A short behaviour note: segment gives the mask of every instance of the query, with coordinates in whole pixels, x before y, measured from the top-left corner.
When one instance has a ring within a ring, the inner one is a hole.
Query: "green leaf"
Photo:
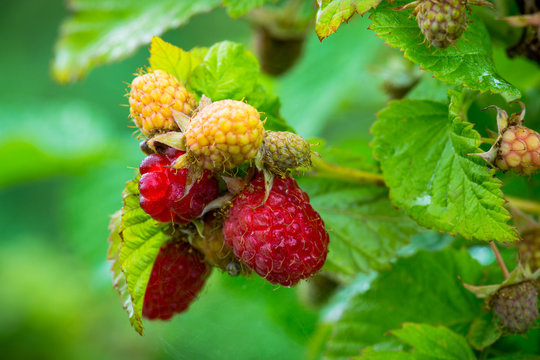
[[[382,0],[317,0],[317,1],[319,7],[316,18],[315,30],[320,40],[321,40],[336,32],[339,26],[344,22],[348,22],[349,20],[354,14],[358,13],[362,15],[379,4]]]
[[[447,249],[436,252],[421,251],[410,257],[398,259],[391,271],[384,271],[372,282],[367,291],[353,296],[346,304],[335,325],[324,355],[324,359],[344,359],[357,355],[360,349],[386,341],[385,334],[390,330],[399,328],[403,322],[413,322],[447,326],[464,335],[468,328],[468,324],[482,312],[482,302],[463,287],[458,277],[469,283],[479,283],[483,277],[482,266],[464,250]]]
[[[259,65],[255,56],[246,50],[243,45],[227,41],[216,44],[209,49],[202,63],[194,69],[190,82],[190,86],[201,95],[205,95],[214,101],[226,99],[240,99],[250,94],[253,90],[256,84],[259,73]]]
[[[131,54],[140,46],[149,42],[153,36],[162,34],[167,30],[181,26],[196,14],[209,11],[220,4],[220,0],[164,0],[156,1],[134,0],[70,0],[69,8],[75,13],[61,25],[59,38],[56,45],[56,51],[52,66],[54,77],[61,82],[68,82],[80,79],[93,67],[97,65],[121,59]]]
[[[479,153],[480,135],[473,129],[473,125],[463,119],[468,104],[463,101],[463,94],[450,90],[452,97],[452,104],[449,111],[446,104],[424,100],[406,100],[391,102],[389,106],[378,114],[378,120],[371,129],[375,139],[373,143],[375,157],[380,160],[386,183],[390,189],[390,196],[397,207],[404,208],[413,219],[423,226],[451,234],[460,234],[468,239],[508,241],[516,241],[518,237],[515,229],[507,224],[510,219],[501,190],[501,182],[493,176],[494,170],[490,169],[483,159],[469,154]]]
[[[122,210],[119,210],[111,216],[111,220],[109,224],[110,235],[109,236],[109,248],[107,254],[107,258],[111,263],[111,271],[113,275],[113,286],[119,293],[124,308],[129,311],[132,306],[131,300],[127,288],[126,278],[121,268],[119,258],[122,242],[121,232],[122,218]]]
[[[433,72],[434,76],[443,81],[456,85],[464,85],[474,90],[478,90],[483,92],[490,91],[494,93],[500,93],[509,100],[519,98],[520,94],[519,90],[505,80],[497,73],[493,61],[489,34],[482,21],[474,15],[470,15],[472,22],[468,24],[466,31],[454,47],[452,46],[446,49],[438,49],[422,43],[424,39],[415,18],[411,16],[411,11],[397,11],[391,8],[382,7],[371,13],[370,18],[372,22],[370,29],[374,31],[390,45],[404,51],[405,57],[418,64],[425,70]],[[410,2],[409,0],[395,0],[394,5],[399,6]]]
[[[353,359],[364,360],[384,359],[409,360],[476,360],[476,357],[464,338],[447,328],[440,326],[437,327],[425,324],[421,324],[405,323],[401,329],[392,331],[391,334],[395,336],[399,339],[413,348],[412,352],[392,351],[375,351],[370,348],[368,351],[363,351],[361,356]]]
[[[122,222],[121,235],[123,240],[118,258],[127,283],[127,290],[129,294],[129,300],[124,302],[124,306],[128,312],[131,324],[140,335],[143,331],[142,312],[146,289],[154,262],[161,246],[169,237],[164,231],[169,225],[155,221],[141,209],[139,203],[138,178],[127,183],[124,193],[124,206],[122,210]]]
[[[270,0],[223,0],[223,4],[227,9],[231,17],[239,17],[245,14],[254,9],[262,6]],[[276,0],[271,0],[274,1]]]
[[[164,41],[160,37],[154,36],[151,43],[150,56],[149,60],[152,70],[160,69],[174,76],[184,84],[187,82],[188,78],[193,70],[202,60],[196,56],[192,56],[191,52],[187,52],[178,47]]]
[[[496,341],[502,336],[502,332],[500,327],[494,319],[491,313],[489,313],[474,320],[471,326],[467,335],[467,340],[470,345],[477,350],[482,350],[487,347],[491,345]]]
[[[406,96],[407,99],[430,100],[439,102],[446,103],[448,98],[447,93],[448,89],[456,87],[441,81],[435,78],[430,74],[424,72],[424,75],[419,82]]]
[[[395,209],[389,200],[387,188],[373,184],[382,177],[376,174],[377,167],[367,163],[365,157],[356,152],[325,146],[318,146],[314,148],[324,161],[314,156],[313,161],[314,166],[310,176],[299,178],[300,185],[309,195],[311,204],[320,214],[330,235],[329,253],[324,269],[348,280],[357,274],[388,268],[397,255],[399,249],[410,243],[411,237],[422,230],[402,211]],[[364,179],[364,184],[358,182]]]
[[[455,333],[447,328],[442,326],[436,327],[425,324],[419,324],[405,323],[401,329],[392,331],[392,334],[404,342],[410,345],[414,348],[413,352],[419,355],[424,355],[432,357],[436,359],[461,360],[475,360],[476,358],[472,350],[468,345],[464,337]]]
[[[294,130],[281,115],[280,111],[281,107],[281,103],[278,96],[271,93],[262,85],[257,84],[252,93],[246,97],[245,101],[256,108],[260,112],[261,119],[265,121],[265,130],[282,131],[289,131],[294,132]]]
[[[307,178],[300,179],[300,185],[310,196],[311,204],[320,214],[330,235],[329,251],[324,270],[335,273],[343,277],[352,277],[359,272],[367,273],[372,270],[377,270],[390,267],[391,260],[395,259],[397,250],[410,242],[410,238],[420,230],[416,224],[402,211],[396,210],[388,199],[388,194],[386,189],[374,186],[360,186],[354,183],[318,178]]]
[[[377,351],[371,347],[363,350],[360,356],[351,358],[353,360],[431,360],[425,357],[421,357],[411,353],[398,351]]]

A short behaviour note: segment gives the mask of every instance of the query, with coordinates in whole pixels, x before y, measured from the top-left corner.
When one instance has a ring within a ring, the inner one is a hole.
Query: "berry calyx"
[[[227,272],[233,276],[250,274],[250,270],[236,259],[231,248],[225,244],[223,237],[223,220],[222,216],[214,216],[211,214],[205,217],[203,225],[202,234],[196,234],[190,241],[193,247],[195,248],[203,254],[206,262]],[[238,270],[231,271],[231,268],[234,268]]]
[[[497,167],[503,171],[512,170],[525,175],[531,174],[537,172],[540,167],[540,135],[535,131],[520,125],[508,127],[502,134],[498,155],[496,162]]]
[[[171,164],[184,152],[169,149],[165,155],[153,154],[146,157],[141,163],[139,168],[141,175],[139,182],[140,200],[140,207],[154,219],[163,222],[173,221],[178,224],[187,224],[201,214],[205,206],[218,196],[218,183],[210,171],[205,171],[190,188],[186,195],[186,186],[189,169],[171,169]]]
[[[272,172],[281,175],[286,174],[288,170],[311,165],[311,151],[309,143],[299,135],[289,132],[285,132],[267,131],[264,137],[261,152],[263,166],[267,168]]]
[[[156,134],[171,131],[178,131],[178,127],[174,119],[173,111],[181,112],[187,115],[191,115],[196,105],[195,97],[185,89],[175,77],[161,70],[155,70],[155,71],[137,76],[132,82],[129,96],[130,114],[137,126],[146,137],[151,137]]]
[[[526,281],[520,283],[507,286],[500,288],[493,296],[490,300],[490,305],[497,316],[500,320],[505,329],[511,333],[524,333],[532,327],[538,316],[538,292],[532,281]]]
[[[193,249],[189,244],[181,241],[172,241],[161,248],[154,263],[146,290],[143,306],[143,316],[149,319],[160,319],[165,320],[169,319],[176,313],[180,313],[186,310],[196,297],[204,285],[206,280],[211,272],[211,267],[204,262],[200,254]]]
[[[308,195],[299,188],[295,179],[274,177],[273,185],[265,202],[265,178],[259,173],[235,199],[223,225],[223,233],[226,244],[232,248],[236,257],[269,282],[286,286],[294,286],[299,280],[308,278],[318,272],[325,262],[328,250],[329,237],[320,215],[310,206]]]
[[[190,154],[194,155],[195,159],[203,168],[215,171],[222,171],[234,168],[255,157],[261,145],[264,133],[264,128],[258,112],[254,107],[240,101],[230,100],[222,100],[210,104],[199,110],[189,123],[185,131],[186,145]]]

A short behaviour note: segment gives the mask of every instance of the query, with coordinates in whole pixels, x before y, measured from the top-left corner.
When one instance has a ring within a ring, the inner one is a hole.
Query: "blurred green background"
[[[121,192],[143,157],[132,134],[124,95],[135,71],[147,64],[148,48],[144,47],[124,61],[95,68],[84,81],[70,85],[57,85],[50,76],[49,68],[60,23],[69,15],[63,1],[9,0],[2,2],[0,21],[2,86],[0,90],[0,227],[3,236],[0,240],[0,343],[3,359],[297,359],[309,352],[310,340],[318,319],[317,312],[299,301],[296,289],[277,288],[257,279],[234,279],[215,271],[205,289],[189,311],[168,322],[147,323],[145,337],[139,337],[132,328],[112,285],[106,256],[109,215],[121,207]],[[387,100],[382,85],[387,77],[380,59],[401,58],[398,52],[383,45],[383,41],[367,30],[368,19],[357,18],[321,44],[313,33],[308,37],[304,55],[294,69],[277,81],[268,80],[283,100],[283,114],[302,136],[310,137],[323,136],[328,143],[350,148],[370,158],[368,129]],[[193,18],[185,28],[168,32],[162,38],[181,47],[208,46],[220,40],[234,40],[252,48],[250,26],[242,20],[231,20],[222,9]],[[512,70],[504,55],[500,54],[504,76]],[[525,67],[522,78],[508,80],[529,81]]]

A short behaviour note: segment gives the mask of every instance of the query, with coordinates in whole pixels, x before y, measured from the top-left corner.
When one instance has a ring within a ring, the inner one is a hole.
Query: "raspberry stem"
[[[505,279],[509,278],[509,272],[496,245],[494,241],[491,241],[490,244],[492,250],[496,258],[498,264],[501,269],[502,272]]]
[[[511,196],[505,195],[507,201],[513,206],[527,213],[540,214],[540,203],[535,201],[519,198]]]
[[[367,172],[335,165],[325,161],[314,155],[312,158],[313,171],[308,175],[321,178],[340,180],[354,182],[363,185],[368,185],[385,186],[384,177],[382,174]],[[509,205],[531,214],[540,214],[540,202],[520,198],[512,196],[505,195],[506,200],[508,201]]]
[[[313,155],[312,159],[312,163],[315,176],[325,178],[336,179],[356,182],[362,184],[370,184],[380,186],[385,186],[384,178],[382,174],[371,173],[339,166],[329,163]]]

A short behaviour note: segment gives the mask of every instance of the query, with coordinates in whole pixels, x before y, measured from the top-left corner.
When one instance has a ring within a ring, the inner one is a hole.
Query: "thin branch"
[[[312,159],[314,173],[313,175],[317,177],[333,179],[345,181],[354,182],[365,185],[385,186],[383,174],[372,173],[339,166],[329,163],[314,155]]]
[[[510,204],[511,205],[525,212],[535,214],[540,214],[540,203],[535,201],[524,199],[506,195],[506,199]]]
[[[509,276],[509,272],[505,264],[497,247],[494,241],[491,241],[490,244],[492,250],[496,258],[498,264],[506,280]]]

